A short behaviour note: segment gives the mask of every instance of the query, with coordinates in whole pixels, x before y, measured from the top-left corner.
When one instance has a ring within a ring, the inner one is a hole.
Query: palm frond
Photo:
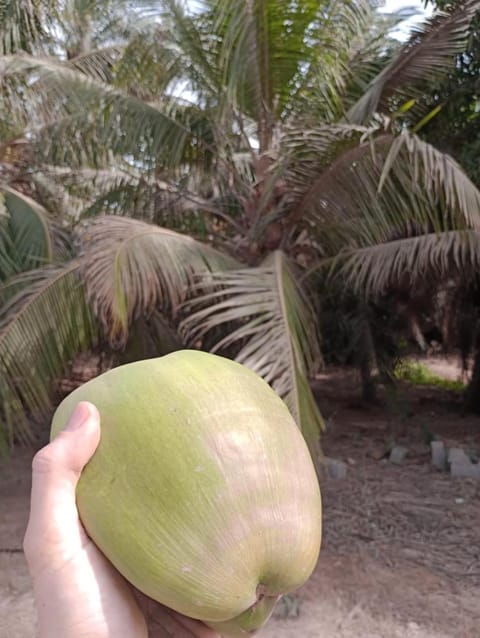
[[[469,227],[480,230],[480,192],[457,162],[450,156],[442,152],[416,136],[405,131],[393,141],[386,158],[379,184],[379,191],[381,192],[389,176],[393,174],[397,180],[402,179],[406,188],[417,189],[419,184],[424,189],[435,194],[439,205],[460,224],[464,220]]]
[[[113,71],[114,66],[119,60],[125,48],[119,45],[112,45],[84,53],[75,57],[68,61],[67,66],[95,79],[108,84],[112,82],[114,76]]]
[[[90,0],[67,0],[58,3],[59,9],[55,24],[55,39],[57,46],[66,56],[70,60],[106,46],[121,44],[133,37],[141,30],[148,29],[149,25],[154,24],[159,11],[159,2],[131,2],[131,0],[103,0],[97,3]]]
[[[20,291],[1,307],[0,322],[0,443],[10,445],[15,441],[30,443],[35,439],[31,420],[47,417],[52,406],[53,381],[63,373],[72,357],[80,351],[88,348],[96,342],[97,335],[92,313],[86,301],[85,290],[79,277],[80,265],[77,261],[63,268],[54,267],[31,272],[20,276],[16,281]]]
[[[255,371],[267,381],[286,402],[303,433],[311,451],[314,460],[318,460],[318,441],[323,422],[308,382],[308,375],[314,373],[321,361],[319,342],[313,310],[305,293],[298,284],[291,266],[283,253],[276,251],[258,268],[215,273],[197,286],[202,293],[187,305],[193,312],[181,323],[181,331],[192,343],[219,328],[230,331],[213,346],[213,352],[232,346],[237,350],[236,360]]]
[[[383,243],[345,251],[332,260],[326,260],[323,265],[330,268],[357,291],[370,295],[379,295],[398,284],[407,282],[413,288],[429,281],[451,276],[456,272],[465,279],[478,277],[480,270],[480,232],[476,230],[448,231],[398,239]]]
[[[47,37],[48,30],[46,28],[57,11],[57,2],[53,0],[3,0],[0,4],[0,55],[7,55],[22,50],[28,52],[33,52],[41,47]]]
[[[86,224],[80,232],[80,240],[83,253],[83,270],[89,297],[110,341],[117,345],[125,345],[128,335],[128,328],[132,320],[160,306],[174,314],[184,300],[195,277],[213,271],[237,267],[239,262],[187,236],[137,220],[113,216],[105,216]]]
[[[173,96],[161,96],[157,102],[146,102],[126,92],[51,59],[25,56],[7,56],[0,59],[0,79],[3,84],[17,80],[22,91],[8,91],[6,97],[10,108],[34,136],[38,148],[45,160],[70,166],[98,165],[98,155],[102,156],[104,163],[109,152],[122,157],[129,155],[133,161],[141,161],[146,168],[160,164],[166,166],[178,165],[185,157],[185,149],[190,141],[197,150],[197,156],[208,144],[202,135],[208,131],[191,131],[201,114],[198,106],[184,103]]]
[[[332,106],[333,111],[337,112],[338,93],[342,85],[342,76],[351,43],[364,30],[369,9],[367,2],[361,1],[292,3],[288,0],[262,0],[246,1],[227,0],[223,2],[196,2],[198,9],[192,18],[199,31],[207,35],[210,41],[208,47],[203,44],[201,58],[208,52],[208,63],[217,70],[216,85],[220,113],[239,112],[255,121],[257,127],[256,136],[261,153],[270,147],[276,123],[304,107],[315,97],[316,104],[325,106],[325,98]],[[172,12],[171,6],[182,4],[171,0],[167,4]],[[196,37],[197,48],[203,38]]]
[[[34,186],[39,199],[48,210],[52,212],[52,217],[59,222],[64,228],[71,228],[72,224],[80,218],[85,208],[88,204],[88,200],[84,193],[78,196],[70,191],[62,179],[64,171],[55,167],[43,166],[41,169],[33,173],[31,177],[31,181]]]
[[[472,228],[477,229],[480,222],[480,192],[453,160],[414,136],[407,133],[397,138],[387,134],[371,137],[365,142],[347,145],[346,149],[314,175],[315,161],[311,164],[312,172],[307,171],[305,182],[298,181],[299,187],[291,218],[308,228],[311,235],[315,236],[321,247],[320,254],[328,256],[344,250],[380,244],[404,237]]]
[[[43,171],[34,175],[32,179],[46,197],[52,201],[52,206],[61,209],[65,218],[73,222],[85,218],[108,212],[116,215],[123,215],[151,222],[174,230],[195,232],[195,227],[201,228],[205,226],[204,214],[210,214],[222,218],[235,228],[236,222],[219,207],[202,197],[202,191],[214,190],[215,178],[208,169],[191,172],[180,184],[174,180],[167,181],[119,161],[110,167],[96,170],[91,168],[75,169],[51,166],[44,167]]]
[[[155,212],[160,208],[166,207],[173,216],[181,211],[180,198],[177,187],[153,176],[119,161],[104,169],[58,167],[49,165],[42,167],[42,172],[37,172],[32,178],[44,197],[51,201],[54,207],[61,210],[65,219],[72,223],[82,218],[109,211],[113,214],[121,214],[156,222]]]
[[[181,60],[181,70],[180,75],[183,80],[188,79],[188,88],[198,94],[200,101],[206,103],[212,98],[216,101],[221,101],[223,91],[222,80],[217,62],[218,56],[218,35],[213,39],[214,30],[209,16],[192,14],[181,0],[162,0],[164,10],[160,15],[164,29],[170,36],[170,40],[166,45],[167,52],[173,55],[176,60]]]
[[[286,100],[286,119],[291,115],[298,116],[298,114],[314,115],[314,125],[323,122],[335,123],[345,116],[346,99],[350,92],[352,75],[358,81],[361,75],[358,63],[355,65],[352,60],[354,51],[358,51],[364,40],[372,30],[376,14],[372,11],[368,2],[329,2],[320,7],[315,28],[310,30],[306,39],[315,53],[307,61],[302,63],[302,69],[288,88],[290,95]],[[365,63],[361,71],[364,76],[368,65]]]
[[[26,195],[9,187],[0,185],[0,196],[4,209],[0,226],[0,282],[5,281],[10,277],[17,273],[44,265],[51,261],[53,252],[51,224],[47,212],[43,207]]]
[[[349,57],[346,67],[346,77],[345,81],[346,87],[343,93],[343,104],[344,110],[342,117],[356,104],[369,88],[372,82],[391,62],[400,47],[399,41],[391,37],[391,33],[394,28],[402,19],[401,17],[381,14],[376,11],[372,13],[371,21],[364,33],[353,44],[349,53]]]
[[[414,29],[409,40],[399,51],[393,60],[371,83],[368,89],[348,113],[348,120],[353,123],[366,123],[376,111],[388,111],[388,101],[395,93],[407,89],[405,96],[412,97],[411,88],[415,85],[440,74],[444,74],[455,64],[455,56],[463,52],[468,36],[470,23],[480,6],[479,0],[466,0],[455,6],[450,13],[438,12],[421,26]]]
[[[345,172],[361,157],[371,149],[369,142],[359,143],[373,131],[361,126],[339,124],[314,128],[293,128],[285,133],[281,142],[282,151],[284,158],[281,163],[286,169],[280,168],[282,177],[288,185],[289,195],[283,204],[290,209],[290,223],[298,223],[314,209],[320,214],[323,210],[328,217],[329,211],[328,201],[333,199],[328,194],[334,192],[336,207],[345,208],[345,203],[335,199],[343,193],[346,197],[343,184],[337,190],[336,179],[345,177]]]

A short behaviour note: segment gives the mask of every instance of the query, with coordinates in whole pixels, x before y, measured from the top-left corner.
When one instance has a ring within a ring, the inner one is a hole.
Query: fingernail
[[[71,416],[64,429],[66,431],[74,431],[80,429],[86,422],[91,415],[88,402],[80,402],[77,406]]]

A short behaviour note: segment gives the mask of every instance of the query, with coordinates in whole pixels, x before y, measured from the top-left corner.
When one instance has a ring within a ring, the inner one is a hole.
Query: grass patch
[[[413,385],[418,385],[433,386],[452,391],[463,392],[466,386],[462,381],[456,381],[440,377],[432,372],[427,366],[419,362],[409,360],[405,360],[397,364],[394,373],[396,379],[404,381]]]

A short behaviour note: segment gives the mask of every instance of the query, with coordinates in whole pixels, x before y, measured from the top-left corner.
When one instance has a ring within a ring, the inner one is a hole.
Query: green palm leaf
[[[392,61],[371,83],[368,89],[348,113],[348,120],[353,123],[367,123],[375,112],[388,110],[388,101],[396,92],[400,98],[408,99],[412,97],[412,87],[419,83],[430,80],[433,76],[444,73],[455,64],[455,56],[464,52],[470,24],[480,5],[479,0],[468,0],[458,4],[450,13],[438,12],[421,26],[414,29],[409,40],[400,50]]]
[[[400,44],[391,34],[403,18],[397,14],[386,14],[372,11],[369,27],[363,31],[361,37],[356,39],[354,44],[351,48],[350,56],[346,66],[346,86],[343,92],[343,100],[344,110],[342,117],[361,98],[368,89],[375,78],[386,68],[398,51]]]
[[[53,252],[51,224],[46,210],[36,202],[24,194],[4,186],[0,188],[0,200],[3,206],[3,213],[0,217],[0,282],[4,282],[11,276],[17,273],[44,265],[51,261]]]
[[[80,233],[81,246],[84,253],[82,260],[84,277],[90,299],[109,339],[115,344],[124,345],[128,337],[128,327],[135,318],[151,312],[159,306],[175,314],[184,300],[193,281],[198,275],[239,266],[235,260],[185,235],[137,220],[113,216],[104,216],[86,225]]]
[[[32,52],[41,47],[47,37],[48,29],[46,28],[57,13],[58,3],[54,0],[3,0],[0,4],[0,55],[10,54],[19,50]]]
[[[73,262],[64,268],[49,268],[24,274],[19,279],[20,292],[1,307],[0,322],[0,443],[10,445],[16,440],[29,443],[34,440],[33,419],[48,417],[52,403],[52,382],[64,372],[69,361],[80,351],[86,349],[96,342],[97,336],[92,313],[86,301],[85,291],[79,276],[80,266],[79,262]]]
[[[238,270],[230,272],[215,273],[198,285],[202,293],[188,305],[195,311],[182,322],[181,331],[189,340],[194,341],[221,327],[229,332],[213,346],[213,352],[232,346],[237,350],[236,360],[263,376],[286,402],[292,414],[301,428],[314,459],[318,461],[319,449],[319,434],[323,427],[323,422],[308,382],[308,375],[313,374],[321,361],[319,343],[313,310],[308,299],[296,280],[290,263],[282,252],[276,251],[259,268]]]
[[[165,32],[168,36],[165,44],[166,56],[171,64],[172,73],[171,78],[177,74],[177,78],[188,79],[190,89],[198,93],[200,100],[207,102],[213,97],[215,101],[223,99],[223,92],[222,79],[218,61],[219,50],[218,43],[218,36],[213,39],[214,27],[210,15],[203,14],[199,16],[186,10],[185,4],[180,0],[160,0],[163,7],[161,17]],[[173,63],[175,61],[180,62],[179,66]]]
[[[252,116],[258,123],[260,150],[266,150],[270,145],[274,124],[290,112],[294,103],[315,95],[330,103],[334,102],[341,88],[342,64],[347,62],[351,43],[365,28],[369,8],[365,2],[310,2],[293,3],[288,0],[264,0],[253,2],[229,1],[215,4],[217,20],[224,25],[222,57],[227,90],[245,112]]]
[[[129,93],[51,59],[25,56],[7,56],[0,59],[0,79],[5,86],[16,81],[21,90],[6,92],[9,107],[35,135],[38,150],[46,160],[70,166],[97,165],[107,161],[108,153],[124,157],[128,153],[134,160],[140,160],[146,168],[158,163],[167,166],[177,166],[185,157],[185,149],[192,136],[189,124],[199,118],[199,108],[192,105],[186,105],[176,97],[161,95],[157,101],[145,101]],[[202,151],[206,147],[201,134],[195,136],[196,145]],[[76,133],[82,129],[81,137]]]
[[[294,111],[303,110],[315,99],[315,104],[321,109],[337,112],[339,108],[339,92],[344,85],[343,78],[348,75],[346,68],[353,42],[360,36],[369,20],[370,12],[367,1],[349,1],[339,2],[302,0],[299,4],[287,0],[226,0],[222,2],[196,1],[194,12],[186,12],[183,3],[176,0],[164,0],[166,24],[171,25],[177,47],[184,53],[184,77],[188,78],[191,87],[207,105],[215,105],[216,119],[220,134],[231,125],[232,118],[237,120],[242,130],[241,121],[245,118],[255,122],[255,134],[262,152],[269,149],[276,124]],[[326,109],[325,100],[331,104],[331,109]]]

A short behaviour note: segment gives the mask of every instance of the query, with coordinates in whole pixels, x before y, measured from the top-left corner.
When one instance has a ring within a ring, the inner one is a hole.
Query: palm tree
[[[317,312],[310,289],[311,279],[328,269],[347,285],[378,293],[406,276],[416,280],[427,270],[440,272],[475,261],[480,195],[456,163],[419,139],[414,133],[426,117],[415,99],[425,78],[448,69],[463,45],[469,22],[478,4],[470,0],[452,13],[440,13],[413,34],[409,42],[396,51],[367,2],[333,0],[290,2],[286,0],[202,0],[192,10],[177,0],[162,0],[154,19],[139,20],[125,41],[94,43],[85,37],[67,56],[9,55],[0,58],[3,97],[29,141],[31,185],[50,211],[48,223],[55,219],[71,234],[69,257],[8,280],[0,330],[0,396],[6,441],[33,436],[28,417],[49,410],[53,381],[76,353],[103,339],[119,349],[126,346],[134,322],[160,311],[174,319],[185,342],[230,354],[263,375],[286,400],[316,457],[322,420],[307,380],[321,364]]]

